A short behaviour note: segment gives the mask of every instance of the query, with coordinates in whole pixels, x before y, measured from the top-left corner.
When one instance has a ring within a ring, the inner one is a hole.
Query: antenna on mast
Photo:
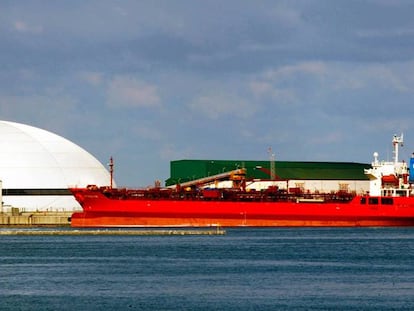
[[[272,150],[272,147],[269,147],[268,151],[270,159],[270,176],[271,180],[275,180],[276,176],[275,165],[275,155]]]

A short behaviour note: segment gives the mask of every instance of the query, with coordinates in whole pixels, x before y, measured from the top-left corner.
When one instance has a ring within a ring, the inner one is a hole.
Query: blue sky
[[[2,0],[0,6],[0,119],[28,124],[54,132],[82,146],[105,165],[111,155],[115,158],[117,184],[125,186],[144,186],[169,177],[169,161],[183,159],[221,159],[266,160],[271,146],[277,160],[371,162],[373,152],[378,151],[382,160],[392,159],[391,137],[404,131],[405,147],[399,152],[402,158],[408,159],[414,149],[414,18],[414,2],[409,0],[323,1],[314,0],[264,1],[156,1],[82,1],[12,1]]]

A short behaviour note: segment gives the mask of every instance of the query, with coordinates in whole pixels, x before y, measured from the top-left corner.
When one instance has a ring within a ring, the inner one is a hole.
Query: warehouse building
[[[242,168],[246,169],[247,189],[261,190],[270,186],[277,186],[281,189],[307,191],[324,193],[340,191],[346,191],[358,193],[366,193],[369,189],[369,182],[368,178],[364,173],[364,169],[371,168],[370,164],[347,162],[304,162],[282,161],[268,161],[214,160],[179,160],[170,162],[170,170],[171,174],[170,178],[166,180],[166,185],[182,184],[194,180],[211,176],[219,175],[225,172]],[[225,187],[230,185],[225,182],[218,182],[213,180],[211,187]]]

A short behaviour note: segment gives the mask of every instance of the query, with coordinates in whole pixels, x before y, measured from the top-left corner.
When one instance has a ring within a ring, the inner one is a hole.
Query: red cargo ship
[[[358,194],[353,192],[343,191],[324,193],[313,193],[299,189],[281,189],[274,185],[260,191],[246,190],[245,168],[225,173],[170,187],[156,187],[148,189],[117,189],[110,187],[89,186],[85,188],[74,188],[70,189],[84,211],[73,213],[71,220],[72,227],[210,227],[214,226],[227,227],[249,226],[262,227],[295,226],[299,227],[310,226],[414,226],[414,196],[407,163],[398,161],[398,145],[403,142],[402,136],[393,138],[394,154],[394,162],[379,162],[375,153],[371,168],[364,171],[369,178],[370,189],[368,194]],[[225,188],[215,187],[217,181],[227,179],[232,182],[232,186]]]

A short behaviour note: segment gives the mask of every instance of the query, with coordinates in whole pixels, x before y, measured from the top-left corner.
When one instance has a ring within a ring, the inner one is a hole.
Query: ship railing
[[[124,188],[120,189],[105,189],[102,193],[106,196],[113,199],[140,200],[138,199],[159,200],[182,200],[225,201],[244,201],[267,202],[346,202],[351,200],[357,194],[345,191],[340,191],[328,193],[297,191],[289,192],[284,189],[274,188],[260,191],[252,190],[247,191],[239,188],[220,188],[202,189],[194,188],[177,190],[170,188],[129,189]]]

